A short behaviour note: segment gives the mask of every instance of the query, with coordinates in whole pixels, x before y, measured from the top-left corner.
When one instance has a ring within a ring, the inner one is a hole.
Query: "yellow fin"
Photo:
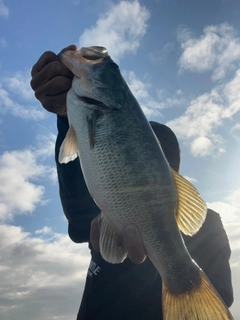
[[[191,291],[180,294],[172,294],[168,289],[168,288],[163,281],[162,290],[163,318],[165,320],[181,319],[182,320],[234,320],[230,312],[204,273],[199,269],[201,279],[199,287],[194,287]]]
[[[197,190],[191,183],[176,172],[172,168],[172,172],[176,187],[178,200],[177,203],[177,207],[175,216],[179,228],[184,234],[192,236],[199,230],[203,223],[206,217],[207,209],[206,203],[202,200]]]
[[[59,160],[59,163],[65,163],[65,164],[77,158],[78,154],[78,149],[77,138],[74,130],[72,126],[71,126],[68,131],[64,140],[60,148],[58,160]]]
[[[127,255],[127,251],[124,242],[123,236],[115,229],[111,226],[103,215],[103,216],[100,233],[100,241],[99,241],[101,256],[102,254],[103,259],[110,263],[116,264],[119,263],[123,262]]]

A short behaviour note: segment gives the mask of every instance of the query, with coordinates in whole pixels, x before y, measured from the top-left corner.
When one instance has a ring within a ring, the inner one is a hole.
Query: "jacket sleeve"
[[[92,219],[96,217],[101,212],[91,197],[86,186],[78,158],[66,164],[60,164],[58,161],[59,150],[69,128],[68,122],[67,118],[58,116],[57,119],[58,134],[55,149],[55,157],[59,186],[60,197],[64,213],[69,223],[68,228],[69,237],[76,243],[87,242],[89,241],[90,233],[90,227]]]
[[[231,272],[229,260],[230,260],[231,250],[229,244],[228,238],[225,231],[219,214],[210,209],[208,209],[206,220],[197,234],[192,237],[184,236],[185,243],[191,256],[203,270],[227,306],[230,307],[233,302],[233,291],[231,277]]]

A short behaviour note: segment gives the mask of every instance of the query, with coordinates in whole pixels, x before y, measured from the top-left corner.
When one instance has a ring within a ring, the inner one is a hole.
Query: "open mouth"
[[[80,97],[81,101],[82,101],[87,104],[102,108],[103,109],[108,109],[107,105],[106,105],[100,101],[90,98],[86,97]]]
[[[106,48],[105,47],[97,46],[93,46],[89,47],[85,47],[81,48],[79,52],[80,52],[83,57],[87,60],[96,60],[101,59],[108,56],[108,52]]]

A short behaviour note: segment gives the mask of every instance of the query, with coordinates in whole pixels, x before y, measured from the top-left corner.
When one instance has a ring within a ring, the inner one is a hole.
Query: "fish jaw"
[[[108,54],[107,50],[103,47],[99,47],[95,46],[96,47],[92,47],[86,48],[84,47],[79,50],[68,50],[60,52],[59,57],[62,63],[71,71],[76,75],[81,76],[82,68],[83,70],[84,65],[91,65],[91,66],[95,64],[102,63],[102,62],[105,57],[109,57]]]

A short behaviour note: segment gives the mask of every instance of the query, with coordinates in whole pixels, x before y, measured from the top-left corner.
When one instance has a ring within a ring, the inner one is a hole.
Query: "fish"
[[[106,48],[98,46],[80,48],[76,51],[64,51],[59,55],[61,61],[74,75],[71,87],[67,94],[67,115],[69,123],[69,130],[60,148],[59,157],[59,162],[65,164],[79,157],[82,170],[90,195],[101,210],[102,221],[99,242],[101,255],[108,262],[115,264],[120,263],[126,259],[128,253],[123,236],[123,230],[128,225],[133,225],[137,227],[141,235],[148,256],[162,278],[162,307],[164,320],[218,320],[233,319],[232,315],[205,274],[190,256],[182,238],[180,231],[191,236],[199,230],[205,220],[207,208],[196,188],[179,174],[170,168],[162,150],[161,145],[154,133],[139,104],[121,74],[119,67],[110,57]]]

